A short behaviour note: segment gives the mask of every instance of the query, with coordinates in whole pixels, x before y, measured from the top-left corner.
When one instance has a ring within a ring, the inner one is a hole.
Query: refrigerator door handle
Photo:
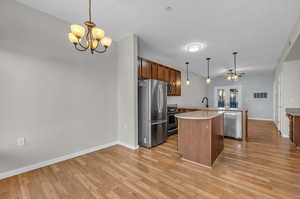
[[[155,125],[160,124],[167,123],[167,120],[161,120],[163,121],[159,121],[151,123],[151,125]]]
[[[158,94],[158,112],[160,112],[161,114],[163,107],[162,108],[163,105],[163,96],[162,91],[163,93],[162,86],[160,83],[159,86],[158,91],[159,89]]]

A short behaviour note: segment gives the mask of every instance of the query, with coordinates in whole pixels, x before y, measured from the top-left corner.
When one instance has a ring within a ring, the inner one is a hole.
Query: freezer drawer
[[[242,139],[242,113],[240,112],[225,112],[224,115],[224,136],[227,137],[238,139]]]
[[[159,124],[152,124],[151,127],[151,135],[152,133],[150,147],[152,147],[160,144],[164,142],[167,138],[167,122]]]

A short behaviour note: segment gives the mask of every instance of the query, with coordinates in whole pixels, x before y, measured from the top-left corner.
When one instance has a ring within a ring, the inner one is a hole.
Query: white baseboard
[[[251,120],[255,120],[268,121],[273,121],[273,119],[261,118],[251,118],[251,117],[247,119]]]
[[[6,178],[13,176],[30,171],[47,166],[60,162],[70,159],[87,154],[93,152],[119,144],[128,148],[132,149],[132,147],[130,146],[124,145],[117,141],[116,141],[102,145],[92,147],[75,153],[69,154],[56,158],[38,163],[21,168],[6,172],[0,173],[0,180]]]
[[[127,148],[134,150],[138,149],[140,147],[138,145],[136,146],[129,145],[122,142],[118,142],[118,144]]]

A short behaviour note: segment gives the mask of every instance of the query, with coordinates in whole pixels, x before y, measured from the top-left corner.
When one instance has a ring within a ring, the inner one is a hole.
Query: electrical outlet
[[[21,137],[17,139],[17,145],[20,146],[24,146],[25,144],[25,138],[23,137]]]

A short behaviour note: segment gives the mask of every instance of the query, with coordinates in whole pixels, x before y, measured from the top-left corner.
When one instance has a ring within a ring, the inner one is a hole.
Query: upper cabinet
[[[151,79],[151,62],[147,61],[148,60],[141,59],[140,62],[141,62],[140,67],[140,75],[139,79]]]
[[[155,63],[151,63],[151,78],[148,79],[158,79],[158,64]]]
[[[175,96],[181,96],[181,72],[180,71],[176,71],[176,87]]]
[[[139,60],[138,75],[139,79],[154,79],[164,81],[168,83],[168,96],[181,96],[181,72],[177,70],[171,68],[151,61],[141,58],[139,58]]]

